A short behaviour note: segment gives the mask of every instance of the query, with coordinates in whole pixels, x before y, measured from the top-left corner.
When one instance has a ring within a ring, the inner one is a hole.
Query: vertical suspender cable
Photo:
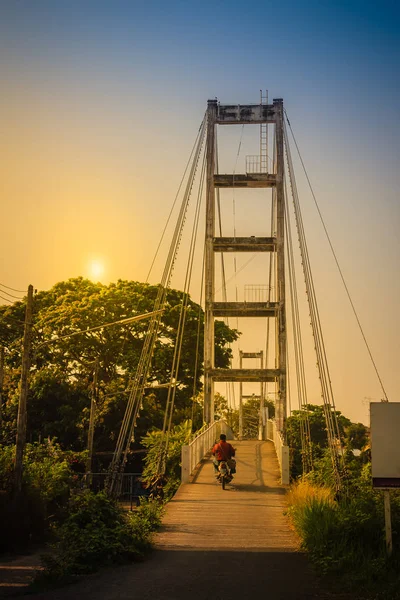
[[[310,189],[314,201],[326,236],[343,284],[356,320],[366,347],[379,382],[384,396],[384,400],[387,402],[389,401],[379,372],[371,350],[367,340],[352,299],[335,251],[319,206],[304,163],[295,137],[285,110],[286,117],[293,139],[296,148]]]
[[[324,341],[319,313],[307,245],[299,200],[291,155],[287,137],[287,130],[284,122],[284,136],[289,173],[296,223],[299,237],[300,249],[310,311],[311,323],[317,357],[317,363],[321,387],[325,418],[326,420],[328,441],[336,487],[338,491],[341,486],[341,476],[340,472],[343,467],[343,455],[341,451],[340,435],[336,412],[334,399]]]
[[[122,470],[125,464],[133,435],[135,425],[148,375],[161,320],[161,313],[159,313],[150,322],[133,382],[124,418],[122,423],[113,458],[110,467],[110,476],[107,483],[107,488],[110,493],[114,492],[118,484],[117,473]],[[164,308],[175,262],[181,239],[192,188],[202,147],[204,142],[206,129],[206,117],[204,117],[197,138],[197,142],[191,167],[169,250],[154,306],[156,310],[163,310]]]

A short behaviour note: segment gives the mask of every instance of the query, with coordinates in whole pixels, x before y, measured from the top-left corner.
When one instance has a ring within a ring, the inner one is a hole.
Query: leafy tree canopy
[[[307,404],[307,411],[310,430],[310,436],[314,461],[325,457],[328,444],[325,415],[323,406],[319,405]],[[302,474],[302,462],[301,423],[304,418],[304,412],[295,409],[287,420],[286,427],[287,440],[291,450],[291,472],[294,477]],[[366,444],[368,440],[368,431],[366,427],[360,423],[353,423],[339,411],[335,411],[340,433],[341,439],[344,444],[344,448],[350,451],[354,449],[362,449]]]
[[[45,436],[55,436],[64,448],[83,448],[85,443],[95,360],[98,364],[97,426],[95,444],[99,450],[113,450],[127,401],[126,388],[136,369],[148,327],[147,321],[118,325],[91,331],[95,327],[152,311],[159,286],[137,282],[120,280],[105,286],[80,277],[58,283],[49,290],[37,293],[34,300],[32,360],[30,391],[28,406],[28,439],[36,440]],[[17,302],[10,306],[0,306],[0,341],[6,348],[6,373],[4,385],[5,406],[3,412],[5,423],[3,442],[10,443],[14,435],[21,359],[21,343],[25,308],[23,303]],[[203,310],[189,298],[183,343],[176,401],[177,412],[190,410],[193,389],[201,390],[203,369]],[[173,289],[168,292],[166,307],[162,317],[148,384],[163,384],[169,381],[182,297],[182,292]],[[139,436],[144,435],[150,425],[161,426],[167,390],[162,388],[148,389],[144,402],[145,409],[139,422]],[[231,353],[228,343],[232,342],[240,335],[221,321],[215,321],[216,365],[223,368],[229,365]],[[198,354],[196,350],[198,329],[200,333]],[[86,333],[59,339],[81,331]]]

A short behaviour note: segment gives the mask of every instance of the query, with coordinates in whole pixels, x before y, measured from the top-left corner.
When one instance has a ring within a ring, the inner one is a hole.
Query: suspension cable
[[[205,259],[205,242],[204,240],[203,250],[202,267],[201,280],[200,295],[198,315],[198,322],[196,342],[195,360],[194,367],[193,391],[192,394],[192,409],[191,413],[192,427],[193,429],[194,415],[194,406],[195,400],[197,393],[197,378],[198,366],[199,350],[200,340],[201,318],[202,304],[204,281]]]
[[[201,123],[193,146],[181,180],[174,200],[167,219],[155,253],[145,281],[147,283],[149,279],[151,273],[167,229],[181,189],[187,172],[192,159],[194,153],[198,143],[199,137],[201,134],[202,126],[204,122],[204,116],[202,123]]]
[[[306,473],[312,470],[313,466],[312,448],[311,441],[307,393],[301,327],[294,257],[290,218],[287,197],[286,181],[284,186],[285,198],[285,225],[287,244],[289,285],[292,313],[291,312],[292,320],[295,360],[295,367],[298,397],[300,416],[300,431],[302,450],[302,456],[303,472]]]
[[[360,331],[369,355],[382,390],[386,402],[389,402],[382,380],[362,326],[357,312],[339,262],[329,234],[319,206],[307,171],[294,134],[285,109],[286,119],[293,138],[294,143],[306,177],[314,202],[326,236],[340,276]]]
[[[328,446],[329,446],[335,480],[336,489],[340,490],[341,484],[340,464],[344,468],[344,459],[341,450],[340,434],[328,364],[322,329],[313,279],[299,200],[290,149],[288,142],[286,126],[284,122],[284,136],[287,160],[289,169],[289,176],[292,194],[301,255],[305,280],[315,347],[325,416],[327,428]]]
[[[169,439],[172,422],[176,393],[176,387],[175,383],[178,379],[185,326],[187,314],[191,281],[195,252],[201,205],[202,201],[206,167],[206,155],[204,152],[197,200],[194,217],[188,258],[183,292],[178,326],[169,386],[162,433],[162,441],[159,468],[160,473],[164,474],[165,470],[165,464],[168,451]],[[165,445],[163,443],[165,436]]]
[[[116,492],[117,480],[117,473],[124,468],[132,439],[141,402],[148,375],[161,321],[161,316],[157,315],[150,322],[147,332],[132,385],[124,417],[119,434],[113,458],[110,467],[110,476],[107,482],[107,488],[110,493]],[[205,115],[199,133],[191,167],[169,250],[154,305],[154,310],[162,310],[165,306],[168,291],[184,227],[189,202],[199,159],[205,137],[207,119]]]

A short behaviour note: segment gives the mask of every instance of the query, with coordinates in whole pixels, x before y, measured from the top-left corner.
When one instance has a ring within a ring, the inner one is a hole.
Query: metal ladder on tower
[[[268,173],[268,123],[261,123],[260,126],[260,173]],[[260,105],[268,105],[268,90],[265,91],[265,94],[263,94],[263,90],[260,90]]]

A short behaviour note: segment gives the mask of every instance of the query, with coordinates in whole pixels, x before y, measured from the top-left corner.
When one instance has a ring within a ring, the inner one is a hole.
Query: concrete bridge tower
[[[216,100],[208,100],[207,148],[206,233],[205,267],[204,395],[205,413],[206,422],[212,423],[214,413],[214,382],[243,382],[276,383],[277,390],[276,403],[276,418],[277,428],[282,432],[286,417],[286,330],[285,297],[284,235],[285,227],[284,162],[283,133],[283,99],[274,99],[272,104],[236,105],[222,105]],[[275,353],[275,368],[231,369],[215,368],[214,351],[214,321],[215,317],[272,317],[275,321],[276,336]],[[275,253],[275,296],[273,302],[215,302],[215,256],[216,252],[262,252]],[[271,231],[277,231],[273,237],[216,237],[215,219],[216,189],[234,188],[272,188],[272,198],[275,208],[275,223]],[[239,125],[245,124],[260,125],[265,132],[270,125],[274,130],[274,163],[271,173],[268,173],[262,156],[247,165],[245,174],[220,174],[216,172],[216,126]]]

